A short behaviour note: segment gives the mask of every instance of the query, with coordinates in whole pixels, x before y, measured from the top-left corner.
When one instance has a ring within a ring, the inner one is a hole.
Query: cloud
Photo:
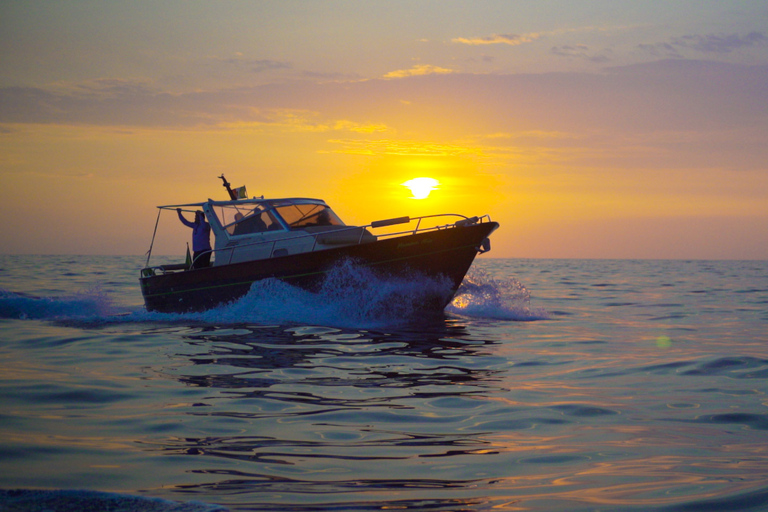
[[[640,49],[654,56],[674,57],[679,58],[683,56],[681,51],[688,50],[708,54],[728,54],[746,48],[768,44],[768,38],[763,32],[751,32],[743,36],[735,33],[731,34],[693,34],[672,38],[669,42],[665,42],[637,45]]]
[[[483,135],[482,137],[486,139],[499,139],[522,140],[543,140],[566,139],[572,139],[577,137],[572,133],[568,133],[556,131],[532,130],[522,130],[515,132],[496,132]]]
[[[249,71],[255,73],[261,73],[271,71],[286,69],[290,69],[294,66],[287,62],[270,59],[246,59],[239,55],[235,57],[223,59],[217,59],[222,63],[247,69]]]
[[[673,40],[672,44],[681,47],[689,48],[704,53],[730,53],[740,49],[768,43],[768,38],[761,32],[752,32],[744,36],[739,36],[738,34],[718,35],[713,34],[707,35],[687,35]]]
[[[363,155],[385,155],[392,156],[449,157],[465,155],[478,155],[483,153],[480,148],[464,144],[454,144],[431,141],[383,139],[375,140],[335,139],[327,142],[339,145],[340,149],[332,151],[337,153]]]
[[[436,74],[448,74],[456,72],[451,69],[438,67],[432,65],[424,64],[422,65],[416,65],[409,69],[392,71],[384,75],[384,78],[404,78],[414,76],[418,76]]]
[[[101,88],[85,84],[56,84],[49,88],[27,87],[10,87],[0,89],[0,122],[21,123],[80,124],[122,126],[173,126],[201,124],[211,124],[211,118],[206,112],[205,101],[188,102],[189,96],[155,92],[146,88],[114,85]],[[217,105],[219,111],[222,105]]]
[[[577,44],[575,45],[563,45],[552,47],[550,51],[555,55],[571,58],[578,58],[587,60],[591,62],[604,63],[611,60],[609,56],[605,52],[601,53],[594,53],[588,46],[581,44]]]
[[[453,38],[451,42],[472,45],[506,44],[508,45],[515,46],[531,42],[542,36],[536,33],[535,33],[521,35],[515,34],[495,34],[490,36],[474,38]]]
[[[51,90],[59,93],[70,94],[83,97],[87,96],[104,98],[108,98],[132,96],[142,96],[158,92],[149,81],[141,80],[114,78],[102,78],[77,82],[59,82],[52,85]]]
[[[368,134],[376,132],[385,132],[389,129],[386,125],[369,123],[367,124],[359,123],[347,120],[338,120],[333,125],[333,130],[340,131],[348,130],[354,132]]]
[[[259,60],[254,60],[250,62],[250,67],[252,72],[259,73],[266,71],[276,70],[283,69],[289,69],[293,66],[289,63],[268,59],[261,59]]]
[[[682,58],[683,56],[673,44],[667,43],[640,43],[637,47],[642,51],[654,57],[673,58]]]
[[[745,155],[752,154],[751,163],[765,157],[765,149],[756,150],[766,129],[766,66],[750,66],[691,60],[675,59],[638,65],[609,68],[594,73],[494,74],[432,73],[415,80],[393,80],[383,79],[341,83],[300,80],[274,84],[174,94],[117,81],[43,88],[25,87],[0,87],[0,121],[8,130],[21,123],[96,126],[127,129],[136,127],[186,129],[270,128],[285,132],[415,134],[436,140],[457,140],[468,134],[526,134],[525,142],[534,140],[533,133],[588,134],[621,134],[629,137],[639,133],[700,131],[706,129],[737,134]],[[428,72],[439,68],[418,66],[406,72],[390,74],[390,78]],[[549,140],[563,145],[571,138],[557,137]],[[744,139],[744,133],[751,133],[760,140]]]
[[[364,79],[363,75],[356,73],[325,72],[309,71],[303,71],[300,76],[310,79],[321,81],[332,81],[341,82],[358,81]]]
[[[364,134],[370,134],[378,132],[386,132],[391,129],[384,123],[363,123],[345,119],[333,119],[323,116],[319,112],[296,109],[266,109],[258,111],[258,119],[222,123],[220,127],[226,129],[248,129],[263,130],[265,127],[270,130],[284,133],[311,132],[317,133],[336,132],[350,132]]]

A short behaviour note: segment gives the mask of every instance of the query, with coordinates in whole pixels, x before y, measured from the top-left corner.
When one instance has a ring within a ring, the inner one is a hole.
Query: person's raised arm
[[[182,223],[187,226],[191,228],[192,228],[196,227],[194,223],[187,220],[183,217],[181,208],[177,208],[176,210],[179,218]]]

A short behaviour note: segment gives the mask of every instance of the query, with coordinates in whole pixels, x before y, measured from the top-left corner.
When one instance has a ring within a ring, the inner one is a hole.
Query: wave
[[[306,324],[365,329],[398,326],[444,319],[444,315],[424,315],[425,305],[434,301],[445,301],[450,294],[451,284],[447,279],[430,277],[417,274],[381,277],[365,267],[346,262],[331,271],[318,291],[312,292],[295,287],[276,279],[266,279],[254,283],[248,293],[240,299],[203,312],[183,313],[164,313],[148,312],[143,309],[122,312],[102,289],[96,288],[64,297],[35,297],[13,292],[0,290],[0,318],[35,319],[74,323],[125,323],[138,322],[228,324],[246,323],[269,324]],[[446,314],[469,318],[512,320],[534,320],[547,318],[546,311],[530,308],[530,295],[525,287],[514,279],[494,279],[479,270],[473,270],[465,279],[454,299],[445,310]]]
[[[40,297],[0,289],[0,318],[31,319],[37,319],[52,320],[64,318],[103,317],[115,314],[116,310],[109,295],[99,288],[93,288],[66,296]]]
[[[531,306],[531,298],[529,290],[515,278],[495,278],[478,269],[472,269],[465,278],[451,303],[446,307],[446,312],[464,317],[500,320],[525,321],[545,320],[551,318],[544,308],[535,308]]]
[[[0,509],[5,510],[104,510],[144,512],[226,512],[227,508],[195,501],[183,503],[154,498],[123,494],[94,491],[80,490],[0,490]]]

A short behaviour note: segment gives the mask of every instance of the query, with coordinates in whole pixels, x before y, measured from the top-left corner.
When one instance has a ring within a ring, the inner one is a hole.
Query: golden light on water
[[[414,199],[424,199],[428,197],[433,190],[437,189],[439,183],[436,179],[425,177],[419,177],[407,181],[401,184],[410,189]]]

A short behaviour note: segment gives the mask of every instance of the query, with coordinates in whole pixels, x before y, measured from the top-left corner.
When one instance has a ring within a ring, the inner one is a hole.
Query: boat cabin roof
[[[319,204],[326,205],[325,201],[321,199],[311,198],[288,198],[268,199],[262,198],[243,199],[222,201],[210,199],[204,202],[191,203],[167,205],[157,206],[161,209],[170,209],[190,207],[202,207],[206,205],[215,206],[230,206],[253,205],[261,205],[266,208],[282,206],[294,204]]]

